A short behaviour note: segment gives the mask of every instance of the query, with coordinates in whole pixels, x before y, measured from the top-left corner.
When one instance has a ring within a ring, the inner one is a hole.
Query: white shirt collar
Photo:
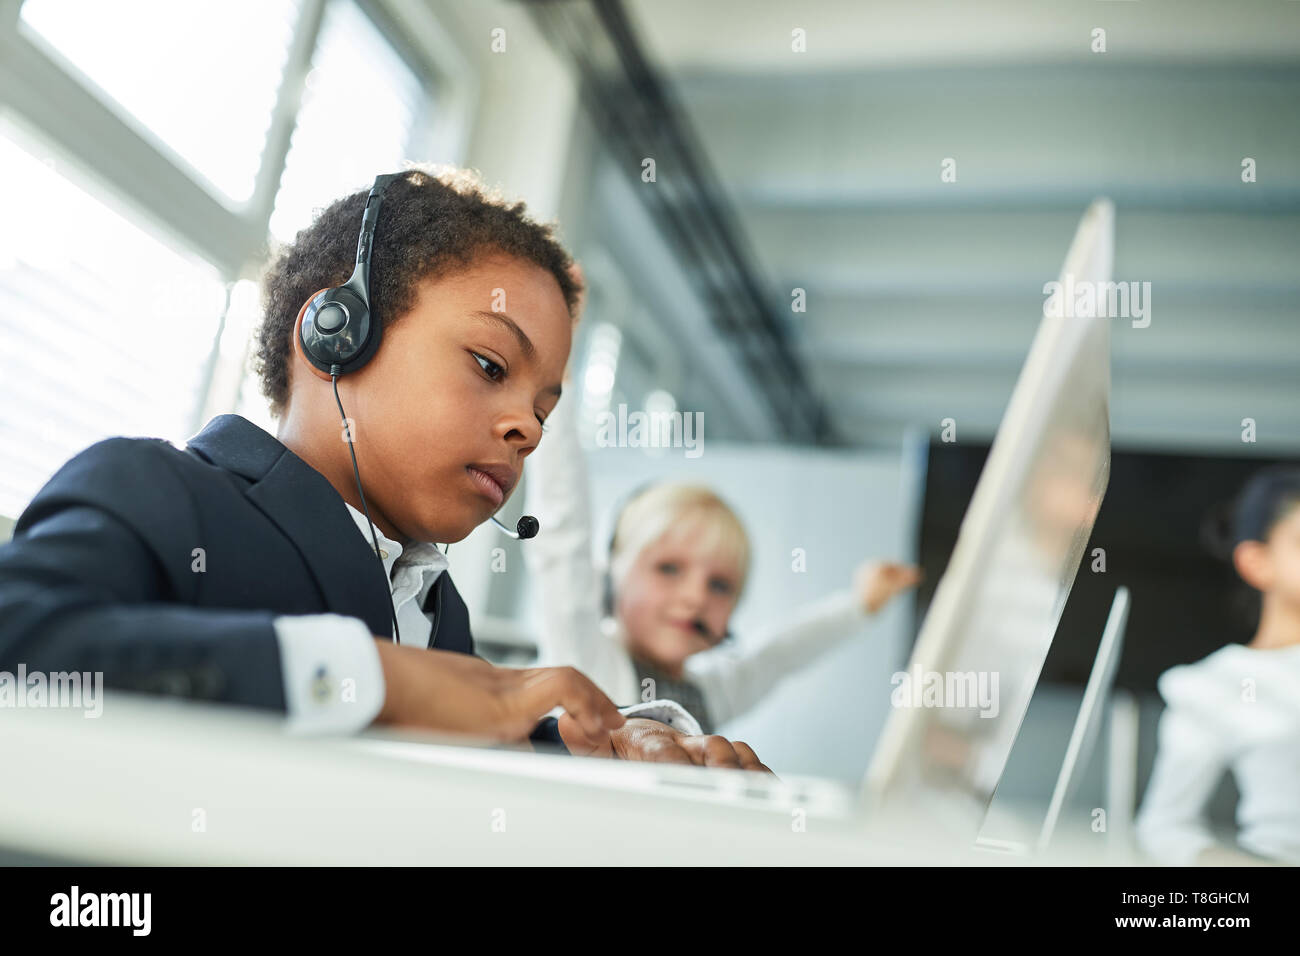
[[[418,569],[425,584],[432,583],[440,573],[448,568],[447,556],[434,544],[426,542],[413,542],[405,547],[385,535],[379,527],[375,525],[374,533],[379,543],[383,563],[391,582],[400,558],[402,567],[413,567]],[[345,502],[349,512],[370,550],[374,550],[371,534],[371,525],[365,514]],[[420,587],[422,593],[428,589]]]

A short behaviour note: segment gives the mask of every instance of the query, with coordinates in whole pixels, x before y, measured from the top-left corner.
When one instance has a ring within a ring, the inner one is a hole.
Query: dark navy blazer
[[[182,449],[163,439],[118,437],[98,442],[69,460],[34,497],[16,523],[11,541],[0,547],[0,669],[14,672],[19,661],[30,671],[103,671],[104,686],[286,711],[274,617],[332,612],[361,619],[375,636],[392,634],[390,589],[384,571],[335,488],[274,436],[238,415],[218,415]],[[446,570],[430,589],[424,608],[432,623],[429,647],[473,654],[468,612]],[[535,738],[558,742],[552,719],[541,724]]]

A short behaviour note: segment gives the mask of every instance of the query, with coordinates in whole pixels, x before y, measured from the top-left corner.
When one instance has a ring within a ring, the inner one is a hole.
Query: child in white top
[[[1275,468],[1259,472],[1244,488],[1235,509],[1231,558],[1241,579],[1263,597],[1258,632],[1247,645],[1227,645],[1194,664],[1174,667],[1162,674],[1157,685],[1167,705],[1159,724],[1157,757],[1137,821],[1137,839],[1145,854],[1168,864],[1224,864],[1269,861],[1300,863],[1300,468]],[[1238,850],[1220,846],[1202,819],[1205,804],[1229,769],[1241,794],[1236,813]]]
[[[894,595],[919,581],[919,569],[892,563],[866,564],[858,570],[854,585],[795,612],[788,623],[740,649],[727,642],[729,619],[743,590],[749,563],[749,542],[740,520],[716,494],[701,486],[663,481],[632,496],[618,517],[604,574],[593,562],[587,474],[578,438],[573,396],[566,392],[547,420],[547,436],[529,459],[528,508],[545,530],[524,549],[530,572],[536,576],[542,607],[541,656],[548,664],[576,666],[619,703],[668,696],[686,706],[706,733],[757,704],[778,682],[860,631],[862,623]]]

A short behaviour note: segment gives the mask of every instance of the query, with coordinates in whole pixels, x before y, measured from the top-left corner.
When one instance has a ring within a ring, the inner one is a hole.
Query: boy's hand
[[[557,706],[564,708],[574,746],[596,748],[605,745],[611,732],[622,727],[626,719],[590,679],[571,667],[516,669],[495,666],[479,658],[462,653],[397,646],[387,639],[376,638],[385,684],[385,702],[375,722],[481,736],[504,742],[526,740],[540,719]]]
[[[923,578],[923,571],[918,567],[889,562],[873,562],[860,566],[855,573],[854,589],[864,610],[870,614],[875,614],[897,594],[916,585]]]
[[[659,721],[640,718],[629,718],[623,727],[612,732],[595,745],[580,739],[572,721],[567,714],[559,719],[559,732],[570,752],[576,755],[654,762],[666,762],[758,771],[772,774],[771,770],[763,764],[748,745],[740,741],[733,742],[717,735],[687,735]]]

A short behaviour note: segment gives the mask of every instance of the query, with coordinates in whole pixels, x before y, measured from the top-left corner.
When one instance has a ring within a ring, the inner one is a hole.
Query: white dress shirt
[[[1174,667],[1162,674],[1157,684],[1167,706],[1159,721],[1157,757],[1136,823],[1136,835],[1143,852],[1159,862],[1176,865],[1193,864],[1201,851],[1218,844],[1203,818],[1204,807],[1226,771],[1232,771],[1240,796],[1236,812],[1237,844],[1250,852],[1276,860],[1300,865],[1300,646],[1264,649],[1229,644],[1194,664]]]
[[[386,694],[378,652],[368,626],[359,619],[336,614],[278,616],[275,626],[279,642],[290,729],[308,733],[355,732],[369,725],[380,712]],[[445,554],[432,543],[416,542],[405,548],[375,528],[383,563],[388,574],[401,635],[401,646],[427,647],[432,625],[422,610],[429,590],[448,564]],[[345,505],[368,546],[373,550],[369,520],[349,504]]]
[[[368,627],[361,619],[335,614],[280,616],[274,620],[280,651],[289,730],[304,733],[352,733],[367,727],[381,711],[386,691],[378,651]],[[449,564],[445,555],[434,543],[416,542],[404,547],[386,536],[376,525],[374,531],[389,580],[403,646],[427,648],[432,625],[422,609],[430,588]],[[700,734],[699,725],[686,710],[671,700],[654,700],[619,708],[624,715],[657,720],[688,734]],[[364,514],[347,503],[348,510],[369,548],[374,549],[370,523]]]

